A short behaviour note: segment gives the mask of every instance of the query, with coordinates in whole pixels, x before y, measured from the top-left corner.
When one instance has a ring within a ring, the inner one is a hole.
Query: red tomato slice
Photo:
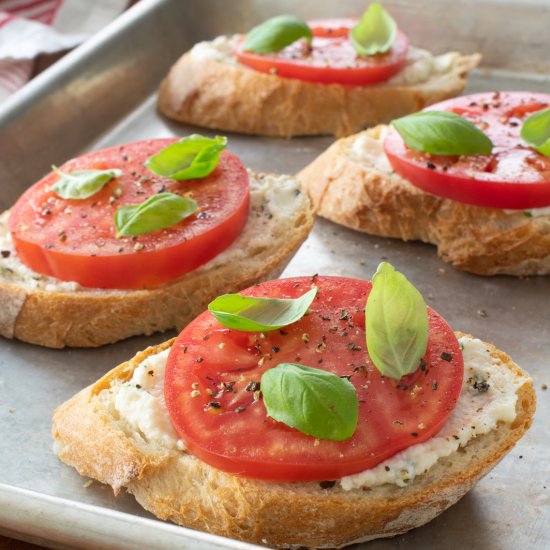
[[[327,19],[311,20],[307,22],[312,31],[314,36],[331,38],[340,37],[347,37],[351,28],[357,24],[358,20],[357,18],[336,18],[332,19]]]
[[[167,364],[165,387],[166,403],[177,433],[196,457],[221,470],[256,478],[276,480],[328,480],[359,472],[372,467],[410,445],[424,441],[438,432],[454,407],[461,390],[463,374],[462,352],[452,330],[438,314],[429,309],[430,333],[425,365],[399,382],[382,376],[372,363],[365,349],[365,320],[364,309],[371,286],[371,282],[335,277],[317,277],[318,294],[307,315],[298,322],[283,329],[263,334],[239,332],[222,327],[209,312],[203,313],[184,329],[172,347]],[[315,439],[266,416],[265,406],[255,389],[265,371],[283,362],[299,363],[349,377],[356,388],[359,402],[359,420],[355,434],[348,440],[341,442]],[[311,287],[311,278],[296,278],[267,282],[249,289],[243,294],[259,296],[294,298],[303,294]]]
[[[493,153],[489,155],[439,156],[420,153],[408,148],[399,134],[392,127],[384,145],[386,154],[395,171],[416,186],[430,193],[460,202],[486,207],[509,209],[521,209],[541,207],[550,205],[550,159],[525,144],[520,137],[521,126],[529,115],[550,105],[550,94],[523,92],[499,92],[478,94],[453,99],[433,105],[426,109],[451,111],[473,122],[490,137],[494,145]]]
[[[70,161],[60,168],[65,172],[80,170],[117,168],[123,171],[123,175],[107,183],[103,189],[86,200],[63,200],[50,189],[59,177],[51,173],[27,190],[10,211],[9,226],[17,253],[23,263],[39,273],[67,281],[75,281],[86,287],[99,288],[138,289],[163,284],[195,269],[226,249],[240,233],[247,220],[249,200],[249,183],[246,168],[236,156],[224,151],[215,170],[206,178],[181,182],[153,174],[143,166],[146,159],[177,139],[154,139],[111,148],[87,154]],[[134,237],[115,238],[114,213],[122,205],[140,203],[160,191],[192,196],[199,203],[199,211],[173,227]]]
[[[312,21],[314,37],[310,47],[305,40],[300,40],[278,52],[270,54],[258,54],[242,50],[243,39],[236,45],[235,54],[239,62],[257,71],[316,83],[361,86],[373,84],[387,80],[402,69],[406,62],[408,50],[408,38],[399,31],[390,52],[373,56],[359,56],[348,38],[349,30],[356,22],[352,19]]]

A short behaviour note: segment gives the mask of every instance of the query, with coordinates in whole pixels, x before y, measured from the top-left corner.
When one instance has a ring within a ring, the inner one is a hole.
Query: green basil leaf
[[[366,319],[366,342],[369,355],[374,364],[383,375],[399,380],[403,376],[415,371],[419,367],[420,359],[426,354],[429,330],[427,306],[420,292],[399,272],[387,262],[381,262],[373,279],[373,286],[367,301],[365,313]]]
[[[272,18],[253,28],[246,36],[243,46],[244,51],[251,51],[262,54],[277,52],[301,38],[306,38],[307,42],[311,42],[313,36],[310,28],[306,22],[294,16],[288,15],[280,15]]]
[[[363,14],[358,24],[352,28],[349,35],[352,44],[359,55],[375,55],[389,51],[395,40],[397,33],[397,26],[395,21],[383,7],[379,2],[373,2]]]
[[[522,126],[520,134],[523,140],[530,146],[545,156],[550,156],[550,108],[548,108],[534,113],[525,120]]]
[[[94,170],[90,170],[76,171],[69,174],[62,171],[53,165],[52,170],[61,178],[52,186],[52,190],[60,197],[66,199],[86,199],[93,195],[103,188],[105,184],[114,178],[122,176],[122,171],[118,169]]]
[[[171,178],[179,181],[206,177],[216,168],[222,151],[227,145],[227,137],[217,136],[213,139],[194,134],[169,145],[146,161],[145,166],[152,172],[158,175]]]
[[[358,419],[358,401],[355,389],[349,380],[325,371],[298,364],[282,363],[264,373],[261,379],[260,385],[267,414],[274,419],[307,434],[320,439],[342,441],[350,438],[355,431]]]
[[[230,294],[222,295],[209,304],[208,309],[223,326],[244,332],[265,332],[275,330],[291,324],[302,318],[313,301],[318,289],[314,286],[306,293],[295,299],[262,298]]]
[[[117,237],[138,235],[152,232],[172,226],[194,213],[198,209],[198,205],[195,200],[167,192],[163,192],[152,196],[140,204],[123,206],[117,209],[115,216],[115,226],[117,230]]]
[[[493,145],[489,137],[468,120],[452,112],[430,110],[416,113],[392,121],[392,124],[408,146],[417,151],[438,155],[455,155],[488,154],[492,152]]]

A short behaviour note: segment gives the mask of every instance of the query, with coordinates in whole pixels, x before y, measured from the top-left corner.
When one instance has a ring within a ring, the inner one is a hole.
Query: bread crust
[[[210,59],[195,60],[188,51],[177,61],[161,84],[158,97],[158,109],[167,116],[182,122],[220,130],[260,135],[286,137],[301,135],[325,135],[346,136],[367,127],[417,111],[430,104],[458,95],[465,87],[467,73],[478,65],[482,56],[478,54],[456,57],[450,71],[433,75],[425,82],[414,85],[392,85],[383,83],[369,86],[348,86],[307,82],[255,71],[242,65]]]
[[[95,347],[140,334],[148,335],[173,328],[181,328],[206,308],[210,300],[221,294],[235,292],[261,281],[276,278],[308,235],[313,225],[315,216],[310,201],[306,199],[295,207],[288,226],[279,227],[270,222],[268,226],[259,211],[252,210],[243,233],[268,232],[267,245],[255,246],[245,243],[247,258],[199,269],[172,282],[153,289],[130,291],[115,291],[80,290],[76,292],[30,289],[18,284],[0,279],[0,335],[51,348],[74,347]],[[238,241],[231,246],[241,246]]]
[[[357,159],[351,152],[355,141],[363,137],[381,141],[385,126],[381,125],[336,142],[297,175],[309,192],[319,215],[350,228],[374,235],[427,242],[436,245],[439,256],[457,269],[483,276],[502,274],[521,276],[550,274],[550,217],[526,217],[522,211],[513,212],[464,204],[424,192],[394,173],[376,166],[371,158]],[[377,155],[378,148],[371,152]]]
[[[436,463],[427,474],[418,476],[405,489],[389,484],[374,488],[345,491],[337,485],[330,489],[321,489],[319,483],[274,483],[238,477],[216,470],[189,454],[147,445],[137,434],[127,434],[98,395],[116,379],[123,381],[130,378],[135,367],[147,356],[158,352],[170,345],[171,341],[140,353],[131,360],[117,367],[96,383],[82,391],[55,411],[52,432],[57,444],[60,459],[76,468],[80,474],[94,478],[113,487],[115,493],[124,487],[135,496],[139,503],[159,517],[185,526],[271,547],[340,547],[351,543],[396,535],[425,524],[457,501],[481,478],[502,459],[531,424],[535,408],[535,394],[531,380],[527,380],[517,391],[516,418],[511,424],[500,424],[495,430],[471,440],[465,447]],[[525,375],[506,354],[487,344],[492,354],[518,376]]]

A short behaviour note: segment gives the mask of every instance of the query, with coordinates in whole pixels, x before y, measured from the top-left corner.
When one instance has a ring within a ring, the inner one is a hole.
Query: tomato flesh
[[[240,63],[260,72],[275,74],[281,77],[326,84],[339,84],[353,86],[364,86],[386,81],[402,69],[406,62],[408,50],[408,39],[400,30],[390,51],[384,54],[369,56],[358,55],[349,39],[349,29],[357,22],[352,19],[340,19],[338,20],[320,20],[311,22],[314,36],[310,46],[305,40],[299,40],[278,52],[267,54],[260,54],[243,50],[244,38],[236,44],[235,54]]]
[[[463,374],[462,352],[452,330],[438,314],[429,309],[430,334],[425,366],[399,381],[383,377],[372,363],[365,349],[364,308],[371,286],[370,282],[336,277],[316,277],[315,282],[319,290],[307,316],[283,329],[263,334],[234,331],[221,326],[209,312],[203,313],[184,329],[175,342],[168,358],[165,383],[166,403],[177,433],[193,454],[205,462],[224,471],[256,478],[293,481],[335,479],[370,468],[410,445],[424,441],[437,433],[453,409],[461,390]],[[350,439],[341,442],[315,439],[268,417],[256,385],[265,371],[283,362],[299,363],[349,377],[357,392],[359,403],[359,419],[356,431]],[[267,282],[249,289],[242,294],[258,296],[294,298],[303,294],[311,287],[311,278],[296,278]]]
[[[153,287],[173,280],[197,268],[227,248],[241,232],[247,220],[249,201],[249,183],[246,168],[236,156],[224,151],[216,168],[208,177],[196,180],[178,181],[152,174],[143,166],[146,159],[177,139],[155,139],[90,153],[72,160],[61,167],[64,172],[93,169],[121,169],[124,175],[108,182],[103,189],[88,199],[79,200],[59,198],[51,188],[59,177],[52,172],[27,190],[12,208],[9,219],[9,227],[17,253],[21,261],[36,272],[65,281],[75,281],[86,287],[99,288],[134,289]],[[199,203],[199,211],[172,227],[139,236],[117,238],[114,217],[117,208],[124,205],[141,203],[161,190],[191,197]]]
[[[550,94],[523,92],[499,92],[478,94],[453,99],[433,105],[424,110],[451,111],[471,121],[489,136],[495,146],[491,155],[438,156],[420,153],[408,148],[395,129],[391,128],[384,144],[385,153],[395,171],[416,186],[432,194],[460,202],[480,206],[507,209],[521,209],[542,207],[550,205],[550,158],[539,153],[523,142],[520,136],[521,126],[529,115],[550,105]]]

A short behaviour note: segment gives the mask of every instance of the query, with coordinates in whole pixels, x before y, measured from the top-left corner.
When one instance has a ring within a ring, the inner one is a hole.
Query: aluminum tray
[[[371,550],[395,548],[476,549],[550,548],[549,447],[547,433],[550,393],[540,390],[543,383],[549,384],[550,330],[550,278],[482,278],[454,271],[439,260],[432,246],[366,236],[319,219],[312,234],[285,271],[286,276],[315,272],[369,278],[382,258],[390,260],[416,284],[432,306],[445,316],[455,329],[471,332],[509,352],[534,377],[539,399],[535,425],[498,467],[455,506],[425,527],[391,540],[376,541],[363,546]],[[306,17],[352,15],[364,8],[364,0],[342,0],[337,8],[329,0],[302,1],[299,6],[289,1],[143,0],[105,30],[34,80],[0,108],[0,210],[8,207],[28,185],[56,164],[80,152],[136,139],[181,134],[192,129],[167,122],[154,111],[154,90],[173,61],[197,40],[244,29],[276,13],[293,12]],[[249,548],[253,546],[181,528],[154,519],[127,494],[114,499],[111,490],[96,483],[86,487],[86,481],[55,458],[50,437],[50,417],[54,407],[141,348],[161,341],[170,335],[136,338],[95,350],[48,350],[13,341],[0,340],[0,532],[58,548]],[[491,70],[478,71],[471,80],[470,91],[500,89],[549,90],[548,26],[550,6],[546,0],[487,0],[483,2],[443,0],[386,1],[415,44],[430,45],[435,52],[457,47],[466,52],[481,50]],[[333,141],[329,138],[281,140],[230,135],[230,147],[254,169],[295,173]]]

